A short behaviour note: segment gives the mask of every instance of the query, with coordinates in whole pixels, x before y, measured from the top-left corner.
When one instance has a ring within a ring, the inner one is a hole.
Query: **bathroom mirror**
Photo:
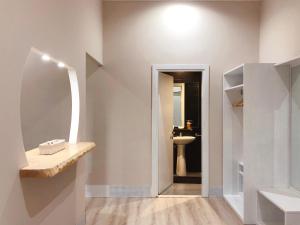
[[[64,139],[68,142],[70,132],[72,109],[72,100],[71,87],[69,77],[69,69],[62,63],[60,63],[47,55],[41,53],[35,49],[31,49],[26,61],[23,72],[21,96],[21,125],[25,150],[30,150],[37,147],[41,143],[55,139]]]
[[[174,83],[173,92],[173,103],[174,107],[173,114],[174,121],[173,123],[174,127],[183,128],[184,128],[185,116],[185,84],[183,83]]]
[[[291,177],[290,181],[293,188],[295,188],[300,191],[300,66],[292,68],[292,74],[291,81],[292,79],[291,94],[291,102],[292,106],[291,113],[291,157],[290,155],[291,163],[291,167],[290,169],[291,173]]]

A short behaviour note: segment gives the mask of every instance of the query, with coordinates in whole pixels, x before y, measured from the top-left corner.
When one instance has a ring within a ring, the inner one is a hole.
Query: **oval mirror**
[[[22,88],[21,93],[21,123],[24,146],[26,151],[37,147],[44,142],[56,139],[64,139],[68,141],[70,133],[72,110],[72,96],[69,75],[69,68],[63,64],[35,49],[31,49],[26,61],[23,72]]]

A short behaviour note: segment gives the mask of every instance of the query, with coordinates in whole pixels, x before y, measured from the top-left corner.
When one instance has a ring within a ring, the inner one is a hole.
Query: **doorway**
[[[153,65],[152,68],[152,166],[152,196],[159,196],[160,194],[169,196],[176,195],[184,195],[208,197],[209,170],[208,166],[209,160],[209,133],[208,129],[209,109],[209,66],[200,64],[186,65],[171,64],[167,65]],[[185,153],[189,145],[196,149],[195,153],[189,152],[187,156]],[[190,164],[186,165],[186,156],[194,161],[193,165]],[[199,91],[198,97],[199,105],[197,105],[197,98],[192,97],[193,93],[197,93]],[[201,172],[201,177],[197,175]]]

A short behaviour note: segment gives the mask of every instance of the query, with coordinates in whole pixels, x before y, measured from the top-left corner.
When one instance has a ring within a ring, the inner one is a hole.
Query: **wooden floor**
[[[86,225],[243,225],[227,204],[222,198],[91,198],[87,200]]]
[[[167,189],[160,194],[163,195],[201,195],[201,184],[188,184],[178,183],[174,183]]]

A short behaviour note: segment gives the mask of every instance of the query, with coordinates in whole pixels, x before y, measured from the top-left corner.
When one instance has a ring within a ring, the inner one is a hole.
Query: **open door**
[[[173,92],[174,78],[171,76],[161,73],[159,75],[159,149],[158,157],[159,155],[158,164],[158,189],[160,194],[170,186],[173,182]]]

